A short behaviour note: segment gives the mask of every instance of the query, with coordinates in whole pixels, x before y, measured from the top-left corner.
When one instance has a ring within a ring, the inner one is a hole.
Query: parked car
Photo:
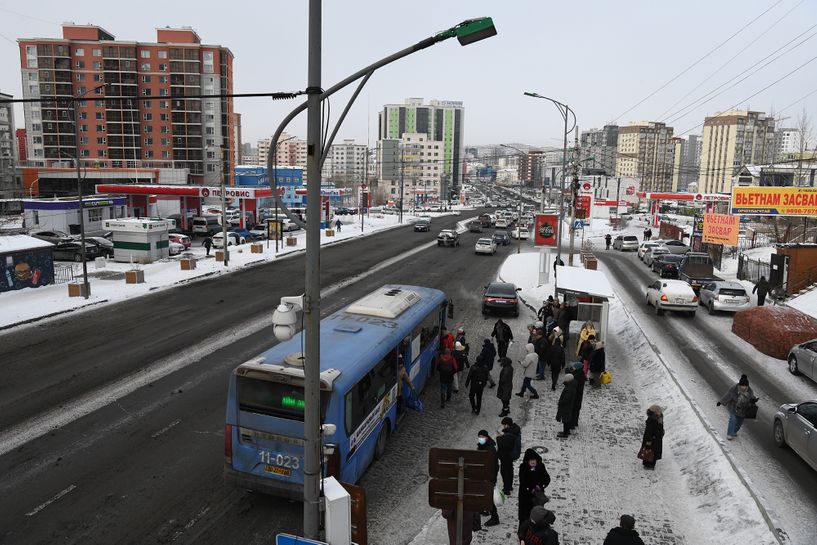
[[[475,245],[475,254],[487,254],[492,255],[496,253],[497,245],[492,238],[479,238]]]
[[[263,240],[267,239],[268,235],[266,224],[265,222],[261,222],[263,223],[257,224],[252,228],[248,230],[252,235],[255,240]]]
[[[203,216],[199,217],[194,217],[192,221],[192,233],[207,236],[211,236],[220,231],[221,231],[221,226],[217,217],[213,216]]]
[[[350,210],[346,207],[339,207],[335,209],[335,214],[338,215],[348,215],[350,214]]]
[[[672,254],[685,254],[691,250],[690,246],[686,244],[681,241],[675,240],[666,240],[668,241],[663,241],[662,245],[668,249]]]
[[[183,234],[175,233],[169,233],[168,237],[170,241],[181,244],[185,249],[189,249],[192,245],[192,241],[189,236]]]
[[[418,219],[414,224],[413,230],[416,232],[429,232],[431,223],[429,219]]]
[[[502,217],[498,217],[495,222],[495,227],[498,228],[507,228],[509,227],[511,222],[508,218]]]
[[[817,400],[811,400],[796,404],[787,404],[781,405],[774,417],[773,428],[773,437],[776,444],[782,448],[788,445],[793,450],[810,466],[817,471]]]
[[[459,235],[456,230],[448,229],[442,231],[438,234],[437,241],[437,246],[448,246],[457,247],[460,243],[459,239]]]
[[[656,315],[660,315],[667,310],[687,313],[694,316],[698,306],[698,298],[690,286],[685,282],[678,280],[659,280],[647,286],[646,297],[646,302],[648,306],[653,305]]]
[[[793,374],[802,374],[814,381],[817,381],[817,338],[810,341],[796,345],[789,352],[788,357],[789,371]]]
[[[80,242],[76,241],[70,241],[56,244],[53,250],[53,260],[69,260],[78,262],[82,262],[82,246]],[[85,246],[85,255],[86,261],[92,260],[100,256],[98,248],[96,245],[86,241]]]
[[[170,241],[168,247],[168,251],[170,256],[178,255],[184,251],[185,251],[185,247],[181,243]]]
[[[662,246],[657,246],[650,249],[645,255],[643,261],[646,266],[651,267],[653,260],[657,257],[661,255],[665,255],[670,253],[668,249],[667,249]]]
[[[745,289],[740,283],[729,281],[717,281],[707,283],[702,285],[699,291],[700,304],[706,307],[710,314],[719,311],[730,312],[734,312],[747,309],[751,307],[750,298]]]
[[[626,251],[637,251],[639,247],[639,242],[637,236],[627,235],[619,235],[614,238],[613,245],[613,250]]]
[[[482,224],[478,221],[473,221],[468,224],[468,228],[469,232],[474,233],[481,233],[483,232],[482,228]]]
[[[653,261],[651,267],[654,272],[658,273],[659,277],[663,278],[665,277],[674,278],[678,278],[678,269],[683,256],[668,254],[663,254],[656,257]]]
[[[495,231],[492,236],[492,240],[499,246],[505,246],[510,244],[510,238],[507,233],[508,232],[502,231]]]
[[[99,256],[104,257],[113,257],[114,253],[114,245],[111,241],[106,238],[102,237],[86,237],[85,240],[87,244],[91,244],[96,246],[97,250]]]
[[[51,231],[38,231],[30,234],[30,236],[55,244],[65,243],[69,242],[73,240],[71,236],[61,231],[57,230]]]
[[[233,227],[228,230],[228,234],[231,233],[235,233],[237,234],[246,241],[252,241],[256,240],[255,235],[249,230],[243,228]]]
[[[482,300],[482,314],[486,315],[490,312],[511,312],[515,317],[519,315],[517,291],[521,290],[511,283],[497,282],[492,282],[485,287]]]
[[[639,259],[643,261],[646,253],[652,248],[659,246],[659,243],[655,241],[645,241],[647,242],[642,242],[637,251]]]
[[[237,233],[233,232],[227,232],[228,246],[244,244],[246,243],[246,238]],[[223,248],[223,233],[219,232],[212,236],[213,247],[218,248]]]

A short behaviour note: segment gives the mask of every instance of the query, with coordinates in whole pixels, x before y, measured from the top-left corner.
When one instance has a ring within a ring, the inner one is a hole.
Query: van
[[[199,217],[194,217],[192,221],[192,231],[194,234],[211,235],[222,230],[217,216],[201,216]]]

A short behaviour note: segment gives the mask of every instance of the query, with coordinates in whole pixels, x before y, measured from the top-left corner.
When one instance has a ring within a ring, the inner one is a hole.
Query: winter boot
[[[499,525],[500,523],[498,516],[499,515],[493,515],[489,520],[484,523],[484,527],[489,527]]]

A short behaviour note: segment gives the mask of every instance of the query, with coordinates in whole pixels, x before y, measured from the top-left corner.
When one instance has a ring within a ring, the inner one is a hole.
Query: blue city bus
[[[348,483],[356,483],[372,461],[382,455],[389,435],[396,427],[398,412],[411,390],[399,381],[398,358],[400,354],[415,389],[420,393],[427,382],[439,349],[440,329],[446,326],[447,303],[444,293],[435,289],[404,285],[386,285],[327,317],[321,321],[321,422],[335,424],[335,434],[323,436],[324,474]],[[225,481],[233,486],[294,499],[302,499],[303,489],[304,403],[302,341],[299,334],[237,367],[230,375],[225,428]]]

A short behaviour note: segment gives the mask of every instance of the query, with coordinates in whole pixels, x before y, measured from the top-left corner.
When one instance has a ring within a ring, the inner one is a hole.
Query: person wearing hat
[[[594,350],[590,358],[588,367],[589,373],[589,377],[588,379],[591,385],[597,388],[601,386],[600,375],[606,370],[606,366],[605,343],[600,340],[595,342]]]
[[[506,417],[510,412],[510,401],[513,390],[513,372],[512,359],[505,357],[499,359],[500,367],[496,397],[501,401],[503,406],[499,417]]]
[[[662,449],[664,432],[663,415],[661,407],[657,405],[652,405],[647,410],[647,418],[645,424],[645,430],[642,440],[641,449],[651,450],[653,455],[652,460],[644,459],[642,461],[644,469],[654,470],[657,461],[662,458]]]
[[[582,362],[576,362],[568,372],[574,376],[575,388],[575,396],[572,411],[572,416],[570,430],[572,431],[577,427],[580,413],[583,401],[583,396],[585,387],[586,379]]]
[[[501,358],[507,356],[507,351],[510,344],[513,340],[513,334],[510,327],[500,318],[495,323],[491,336],[496,339],[498,355]]]
[[[450,400],[453,381],[456,375],[456,362],[449,352],[446,347],[438,358],[436,366],[439,376],[441,396],[441,408],[444,408],[445,402]]]
[[[602,545],[644,545],[643,541],[634,529],[635,523],[634,517],[630,515],[625,514],[620,517],[620,525],[610,530]]]
[[[470,345],[466,341],[465,333],[464,329],[460,327],[457,330],[455,338],[455,343],[458,342],[463,345],[466,357],[470,355]]]
[[[477,357],[477,361],[481,361],[488,371],[488,382],[490,388],[494,388],[496,384],[490,373],[494,366],[494,361],[497,354],[496,349],[490,339],[486,338],[484,340],[482,348],[480,353]]]
[[[534,449],[527,448],[518,469],[519,481],[518,510],[518,519],[520,523],[529,519],[533,508],[543,503],[542,498],[551,481],[551,478],[540,455]]]
[[[453,383],[453,393],[459,393],[459,373],[470,366],[467,355],[465,351],[465,346],[459,342],[455,342],[452,355],[456,363],[456,372]]]
[[[547,300],[545,300],[540,308],[537,313],[537,317],[539,321],[545,322],[548,317],[553,317],[553,307],[554,301],[552,295],[550,295]]]
[[[566,357],[564,348],[561,342],[556,338],[547,349],[546,357],[546,361],[550,369],[551,377],[551,390],[555,391],[559,376],[566,363]]]
[[[514,394],[519,397],[523,397],[526,390],[531,391],[530,399],[538,399],[539,395],[536,389],[530,384],[536,374],[536,366],[538,362],[538,356],[534,350],[534,344],[530,343],[525,345],[526,354],[524,358],[519,362],[522,367],[524,372],[522,385],[520,391]]]
[[[483,392],[489,376],[487,368],[479,361],[470,368],[465,383],[465,387],[469,389],[469,398],[472,408],[472,414],[479,415],[481,410]]]
[[[573,374],[566,373],[562,379],[564,387],[559,399],[556,420],[557,422],[561,422],[563,426],[563,431],[556,434],[558,438],[568,438],[573,420],[573,409],[575,401],[576,391],[576,384]]]
[[[736,437],[751,406],[756,403],[758,399],[749,385],[749,381],[747,375],[743,374],[736,385],[732,386],[717,403],[717,406],[725,405],[728,409],[730,414],[727,430],[727,439],[732,440]]]
[[[496,470],[493,475],[489,475],[487,480],[496,485],[497,481],[499,467],[499,463],[496,444],[487,431],[483,429],[478,432],[477,443],[477,451],[489,451],[496,460]],[[484,523],[486,527],[494,526],[499,524],[499,520],[497,508],[494,504],[489,511],[484,513],[490,515],[490,519]],[[477,513],[474,520],[474,529],[480,530],[481,519]]]
[[[559,545],[558,534],[551,526],[555,521],[555,514],[551,511],[542,506],[537,506],[532,509],[528,518],[520,524],[517,534],[518,538],[523,545]]]
[[[496,444],[498,459],[500,463],[500,474],[502,478],[503,484],[502,490],[506,496],[510,495],[513,489],[514,475],[514,461],[518,459],[521,454],[521,428],[514,422],[512,418],[506,416],[501,419],[501,429],[496,439]]]

